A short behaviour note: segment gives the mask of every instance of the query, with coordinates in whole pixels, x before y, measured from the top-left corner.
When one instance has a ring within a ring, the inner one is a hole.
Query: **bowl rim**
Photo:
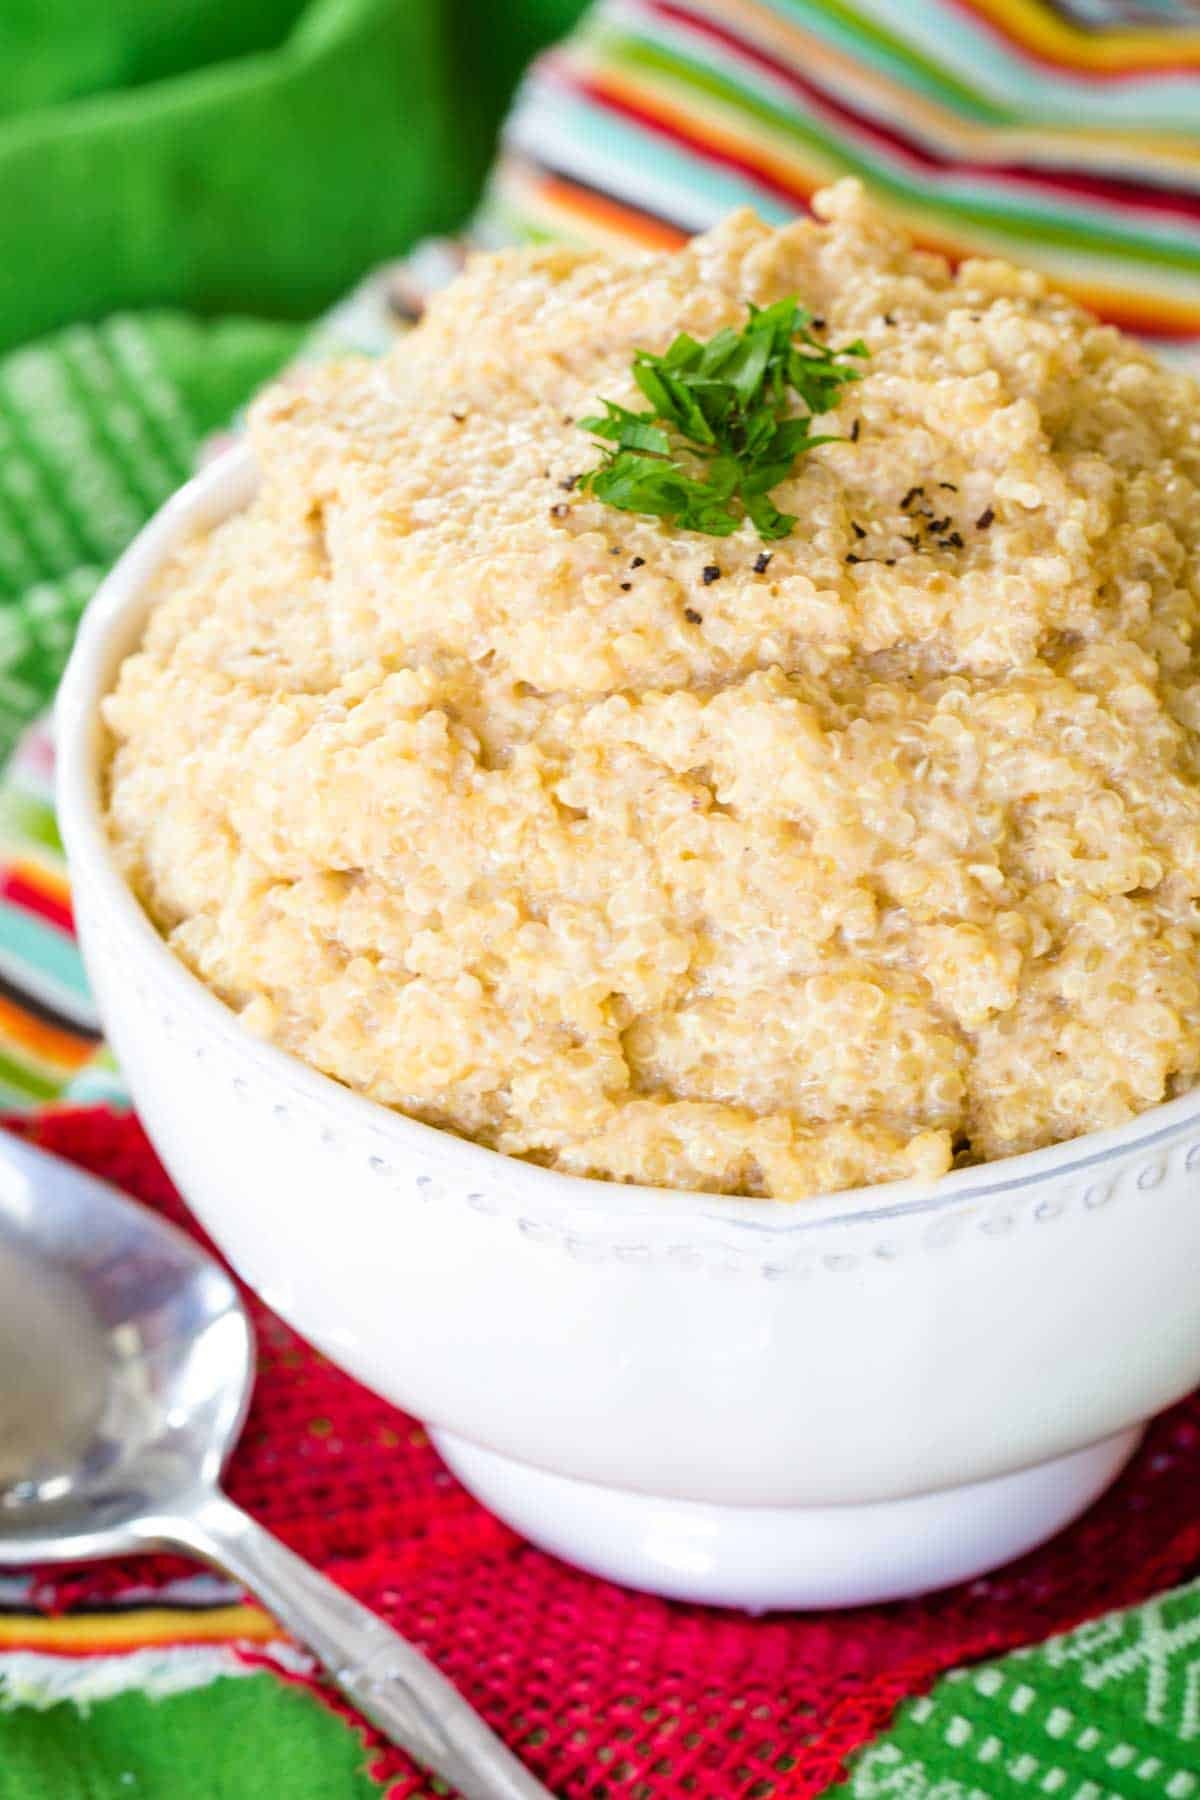
[[[874,1225],[932,1213],[1071,1176],[1135,1148],[1141,1151],[1177,1138],[1200,1119],[1200,1085],[1175,1099],[1159,1103],[1119,1126],[926,1180],[912,1177],[798,1200],[763,1199],[624,1183],[566,1173],[509,1156],[424,1123],[353,1090],[289,1052],[251,1036],[238,1019],[167,947],[120,872],[101,816],[101,753],[107,739],[98,709],[129,643],[114,651],[114,640],[131,640],[149,609],[148,587],[165,557],[186,537],[210,528],[248,503],[257,482],[251,447],[242,441],[219,455],[160,508],[101,582],[83,616],[55,704],[56,807],[73,880],[87,886],[155,967],[156,979],[267,1075],[383,1137],[442,1161],[455,1157],[482,1186],[499,1174],[503,1186],[518,1181],[556,1210],[623,1219],[653,1215],[670,1222],[742,1227],[743,1232],[795,1235],[826,1226]]]

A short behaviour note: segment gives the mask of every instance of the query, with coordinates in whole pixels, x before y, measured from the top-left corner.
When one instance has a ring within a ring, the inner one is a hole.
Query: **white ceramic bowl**
[[[1090,1503],[1123,1465],[1148,1418],[1200,1381],[1200,1092],[1158,1107],[1127,1127],[925,1184],[907,1182],[793,1205],[626,1187],[561,1175],[467,1144],[372,1103],[254,1038],[166,949],[115,870],[98,809],[103,740],[97,705],[144,626],[147,581],[174,542],[246,503],[255,475],[244,451],[213,465],[153,520],[95,597],[83,623],[58,706],[59,801],[84,951],[107,1026],[146,1127],[196,1214],[263,1299],[348,1371],[429,1424],[445,1457],[472,1490],[536,1541],[613,1578],[668,1594],[758,1608],[852,1603],[921,1591],[984,1570],[1041,1541]]]

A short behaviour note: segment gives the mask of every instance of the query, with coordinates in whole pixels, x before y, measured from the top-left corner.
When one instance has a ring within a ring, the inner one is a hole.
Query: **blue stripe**
[[[33,993],[41,992],[81,1024],[97,1025],[98,1021],[87,983],[81,956],[74,940],[62,932],[14,906],[0,906],[0,969],[13,980]]]

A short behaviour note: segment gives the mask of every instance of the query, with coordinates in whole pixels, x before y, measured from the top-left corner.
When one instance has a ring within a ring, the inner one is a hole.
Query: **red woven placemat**
[[[419,1426],[340,1373],[253,1299],[262,1367],[250,1419],[228,1477],[231,1495],[279,1535],[422,1645],[556,1794],[600,1800],[658,1800],[685,1794],[697,1800],[769,1800],[818,1794],[842,1774],[846,1754],[883,1730],[896,1704],[953,1666],[1033,1641],[1173,1584],[1200,1562],[1200,1395],[1158,1420],[1125,1477],[1087,1517],[1049,1546],[996,1575],[925,1600],[841,1613],[757,1619],[650,1599],[583,1575],[525,1544],[468,1497],[440,1463]],[[91,1109],[50,1115],[22,1129],[36,1141],[110,1180],[195,1231],[135,1120]],[[144,1561],[48,1575],[38,1594],[47,1607],[99,1602],[148,1577]],[[378,1767],[402,1797],[423,1791],[423,1781],[399,1753],[385,1749]],[[404,1274],[397,1270],[396,1304],[404,1306]]]

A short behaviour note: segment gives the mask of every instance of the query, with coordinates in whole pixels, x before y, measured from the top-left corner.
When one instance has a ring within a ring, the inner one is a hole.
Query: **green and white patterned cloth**
[[[1138,1608],[1098,1619],[1069,1634],[995,1662],[953,1672],[927,1697],[905,1703],[888,1735],[862,1753],[841,1793],[848,1800],[1031,1800],[1034,1795],[1073,1800],[1190,1800],[1200,1794],[1200,1584],[1193,1584]]]
[[[174,313],[117,316],[99,326],[77,325],[0,360],[0,755],[10,751],[20,730],[46,705],[61,672],[79,616],[102,574],[149,516],[194,470],[199,447],[212,431],[227,424],[237,405],[297,350],[301,334],[297,327],[244,320],[204,323]]]

